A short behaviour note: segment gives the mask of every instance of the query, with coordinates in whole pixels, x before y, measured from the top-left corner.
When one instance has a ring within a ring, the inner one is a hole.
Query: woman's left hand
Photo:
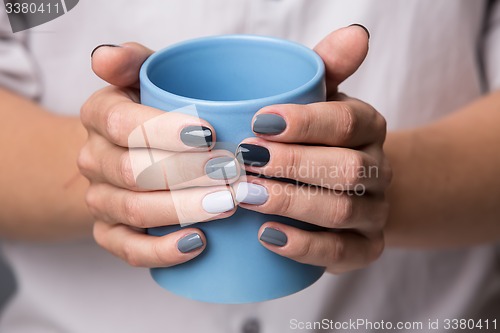
[[[238,148],[238,154],[243,160],[247,171],[271,177],[288,178],[297,181],[293,184],[270,179],[248,176],[245,183],[237,185],[237,199],[244,208],[264,213],[286,216],[336,231],[306,231],[283,224],[271,221],[264,224],[259,231],[259,239],[264,246],[275,253],[303,263],[327,267],[328,272],[340,273],[364,267],[379,257],[384,249],[383,229],[387,218],[388,208],[384,193],[390,183],[391,170],[383,151],[386,129],[385,119],[370,105],[337,92],[337,85],[357,70],[368,52],[368,35],[362,27],[355,25],[335,31],[325,38],[315,49],[325,62],[328,102],[305,105],[274,105],[261,109],[253,119],[253,127],[256,137],[245,139]]]

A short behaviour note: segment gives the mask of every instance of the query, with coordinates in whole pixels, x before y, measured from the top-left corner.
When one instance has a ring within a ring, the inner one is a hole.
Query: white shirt
[[[332,30],[353,23],[362,23],[371,31],[370,53],[360,70],[341,87],[342,91],[372,104],[387,118],[390,130],[429,123],[480,97],[486,90],[500,89],[500,1],[478,1],[392,0],[238,0],[145,1],[82,0],[72,11],[53,21],[22,33],[11,34],[4,11],[0,11],[0,84],[32,98],[39,97],[41,104],[57,113],[77,116],[81,105],[92,92],[105,85],[90,70],[90,52],[97,44],[136,41],[156,50],[178,41],[205,35],[233,33],[248,33],[278,36],[313,46]],[[363,319],[373,322],[423,322],[422,332],[427,331],[428,320],[461,318],[500,319],[500,244],[452,250],[419,250],[387,249],[379,260],[366,269],[338,276],[326,275],[310,288],[289,297],[263,303],[243,305],[215,305],[196,302],[173,295],[154,284],[146,269],[131,268],[90,241],[86,242],[39,245],[19,242],[4,243],[4,251],[16,274],[19,289],[0,322],[0,332],[14,333],[165,332],[259,332],[271,333],[314,330],[293,330],[295,323],[325,319],[340,321]],[[371,332],[367,327],[359,327],[355,332]],[[446,332],[442,324],[440,329],[431,332]]]

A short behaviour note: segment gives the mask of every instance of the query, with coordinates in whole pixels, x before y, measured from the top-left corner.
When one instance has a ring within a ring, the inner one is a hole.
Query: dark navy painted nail
[[[369,31],[364,25],[356,23],[349,25],[349,27],[352,26],[357,26],[362,28],[363,29],[364,29],[368,36],[368,39],[370,39],[370,35],[371,36]]]
[[[286,128],[286,123],[283,117],[276,114],[260,114],[257,115],[253,124],[253,130],[255,133],[273,135],[279,134],[283,132]]]
[[[94,48],[92,52],[91,53],[91,57],[93,56],[96,50],[102,47],[121,47],[120,45],[112,44],[101,44]]]
[[[177,246],[179,251],[183,253],[188,253],[200,248],[204,245],[200,235],[196,233],[193,233],[186,236],[185,236],[179,240]]]
[[[270,158],[270,153],[268,149],[264,147],[256,145],[250,144],[241,144],[238,148],[237,152],[237,156],[238,160],[242,160],[245,165],[260,167],[265,166],[269,162]]]
[[[199,148],[204,147],[210,147],[212,144],[213,137],[211,129],[207,127],[201,126],[190,126],[183,129],[180,134],[180,138],[183,143],[188,146]]]
[[[288,240],[286,234],[279,230],[267,227],[261,235],[260,240],[270,244],[275,245],[280,247],[285,246]]]

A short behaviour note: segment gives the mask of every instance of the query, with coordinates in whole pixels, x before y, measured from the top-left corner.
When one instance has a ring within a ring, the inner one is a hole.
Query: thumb
[[[139,71],[142,63],[154,52],[138,43],[126,43],[121,45],[101,45],[95,48],[91,55],[91,62],[94,73],[102,79],[113,85],[121,87],[126,87],[130,86],[139,87]]]
[[[360,66],[364,60],[368,52],[369,37],[369,33],[367,29],[360,25],[355,24],[332,32],[321,41],[314,49],[324,61],[326,69],[326,83],[328,96],[331,96],[337,92],[337,86],[354,73]]]

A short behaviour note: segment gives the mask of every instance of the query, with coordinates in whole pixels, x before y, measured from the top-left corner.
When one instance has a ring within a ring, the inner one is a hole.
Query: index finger
[[[215,142],[215,132],[212,126],[206,121],[195,116],[176,112],[167,112],[133,102],[134,92],[131,90],[109,86],[95,93],[84,105],[81,110],[81,120],[86,128],[97,133],[116,145],[123,147],[146,148],[175,151],[200,150],[208,150],[212,148]]]
[[[260,110],[253,119],[253,129],[256,135],[268,141],[273,141],[287,143],[317,144],[330,146],[355,148],[376,142],[383,142],[386,134],[386,123],[384,118],[371,106],[359,100],[345,97],[342,101],[330,102],[323,102],[306,105],[289,104],[268,106]],[[280,133],[272,132],[277,126],[270,125],[281,123]]]

